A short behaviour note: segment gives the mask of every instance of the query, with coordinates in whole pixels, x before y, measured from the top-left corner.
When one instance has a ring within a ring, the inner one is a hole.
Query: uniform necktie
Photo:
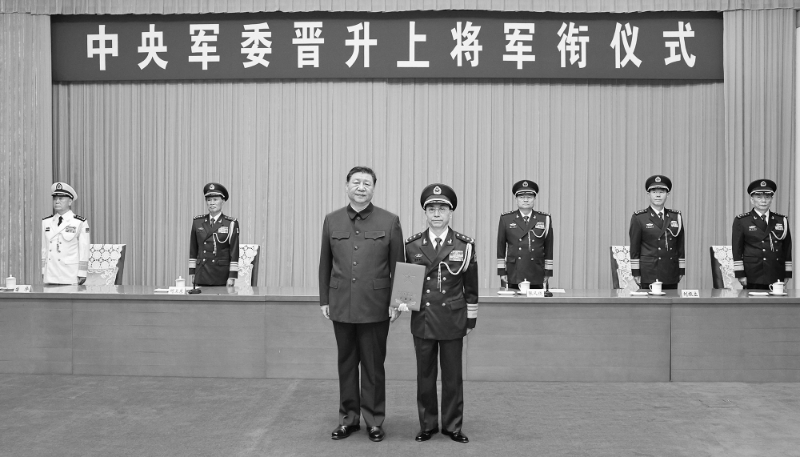
[[[664,216],[663,212],[659,212],[658,214],[659,218],[663,221],[664,220]]]
[[[59,227],[62,224],[63,220],[63,216],[59,216],[58,225]]]
[[[524,216],[523,218],[525,223],[527,224],[529,220],[529,216]]]
[[[441,246],[441,242],[442,242],[441,238],[437,238],[439,237],[435,238],[435,250],[438,252]]]
[[[766,224],[767,221],[766,220],[766,214],[765,214],[761,215],[762,222],[763,220]]]

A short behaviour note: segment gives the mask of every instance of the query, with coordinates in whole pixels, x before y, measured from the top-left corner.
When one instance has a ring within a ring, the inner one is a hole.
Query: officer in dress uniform
[[[732,250],[735,276],[746,289],[769,289],[769,285],[779,280],[788,281],[792,276],[792,267],[791,236],[787,216],[769,210],[777,187],[774,181],[766,179],[759,179],[751,183],[747,188],[753,207],[751,211],[738,215],[734,220],[732,230]]]
[[[239,228],[237,219],[222,213],[222,209],[229,196],[227,189],[219,183],[207,183],[203,189],[209,214],[199,215],[194,218],[191,231],[190,244],[189,273],[194,284],[210,286],[234,286],[238,273],[239,239]]]
[[[414,342],[417,365],[417,398],[420,428],[416,441],[426,441],[439,431],[439,416],[437,392],[437,354],[441,365],[442,395],[441,432],[457,442],[468,443],[468,437],[462,433],[463,407],[462,355],[463,339],[476,325],[478,305],[478,269],[474,241],[470,238],[449,228],[450,218],[457,205],[457,197],[452,188],[443,184],[431,184],[424,189],[420,201],[427,217],[428,229],[409,238],[406,242],[406,262],[426,266],[426,272],[420,310],[412,313],[410,326]]]
[[[530,288],[541,289],[553,274],[553,234],[552,219],[549,214],[534,210],[533,206],[540,187],[534,181],[522,180],[513,185],[512,192],[516,198],[518,209],[503,213],[500,218],[497,239],[497,271],[501,278],[501,285],[503,281],[511,288],[517,289],[519,283],[526,280],[531,283]]]
[[[630,238],[630,255],[632,274],[641,288],[646,289],[657,280],[663,283],[662,289],[677,289],[678,284],[685,274],[685,231],[684,222],[680,211],[665,208],[665,204],[672,187],[671,179],[662,175],[654,175],[647,179],[645,186],[651,202],[650,207],[635,212],[631,219],[629,232]]]
[[[51,187],[52,200],[55,213],[42,219],[42,267],[43,283],[48,284],[83,284],[86,280],[88,269],[90,238],[90,232],[89,225],[85,218],[74,214],[71,209],[72,204],[78,197],[74,189],[66,183],[56,182]]]

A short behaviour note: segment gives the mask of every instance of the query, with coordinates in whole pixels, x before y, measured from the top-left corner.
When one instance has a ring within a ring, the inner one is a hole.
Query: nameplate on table
[[[526,294],[526,296],[530,298],[532,297],[539,298],[543,298],[545,297],[544,292],[545,294],[545,289],[529,289]]]
[[[169,289],[168,294],[186,294],[186,287],[182,287],[170,286]]]
[[[681,298],[698,298],[700,297],[699,290],[691,290],[683,289],[685,290],[681,290]]]

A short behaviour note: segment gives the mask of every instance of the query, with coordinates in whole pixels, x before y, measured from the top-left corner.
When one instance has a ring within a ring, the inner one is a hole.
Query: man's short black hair
[[[349,181],[354,174],[359,173],[363,173],[370,174],[373,179],[373,186],[377,182],[377,178],[375,172],[371,168],[363,166],[354,166],[348,173],[346,178],[346,182],[350,182]]]

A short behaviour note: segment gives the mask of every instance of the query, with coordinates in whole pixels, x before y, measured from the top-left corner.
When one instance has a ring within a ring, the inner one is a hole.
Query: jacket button
[[[519,250],[522,250],[522,247],[519,247]]]
[[[661,250],[660,246],[658,249],[659,250]]]
[[[442,303],[442,306],[445,306],[445,303]]]
[[[445,292],[446,294],[446,290],[442,290],[443,295]]]
[[[521,257],[519,257],[517,258],[521,260]]]
[[[524,239],[520,238],[519,241],[522,241]]]
[[[430,306],[430,305],[429,301],[427,304],[426,302],[426,306]]]
[[[353,264],[354,266],[357,265],[357,262],[354,261]]]
[[[763,260],[767,260],[765,257]]]
[[[356,278],[352,278],[352,282],[355,282],[356,280]]]
[[[442,279],[443,281],[447,279],[447,277],[442,277]]]
[[[358,250],[358,246],[354,246],[354,249],[357,250]]]
[[[762,251],[765,251],[765,249],[762,249]]]
[[[430,280],[430,277],[427,277],[426,280]]]
[[[430,293],[430,292],[429,288],[427,291],[426,289],[426,293]]]
[[[359,234],[360,234],[360,230],[359,232],[358,230],[354,233]]]

